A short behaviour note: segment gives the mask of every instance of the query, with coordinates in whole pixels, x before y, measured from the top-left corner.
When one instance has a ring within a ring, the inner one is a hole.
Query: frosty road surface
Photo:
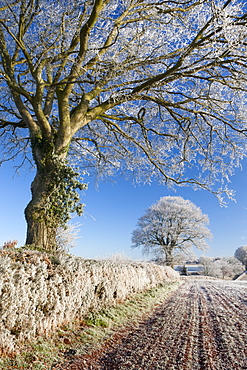
[[[76,357],[72,363],[63,368],[72,370],[83,369],[106,369],[110,370],[119,369],[141,369],[146,370],[151,369],[180,370],[234,370],[247,369],[247,282],[241,282],[214,280],[188,280],[173,294],[146,320],[140,323],[138,327],[115,336],[107,345],[103,344],[101,349],[89,355]]]

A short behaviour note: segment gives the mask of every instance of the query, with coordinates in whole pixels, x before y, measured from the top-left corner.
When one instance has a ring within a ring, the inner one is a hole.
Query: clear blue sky
[[[229,201],[228,208],[220,207],[217,199],[207,191],[195,191],[191,188],[177,188],[176,194],[165,187],[157,184],[134,187],[131,183],[121,179],[115,184],[111,183],[100,183],[97,191],[94,186],[93,181],[85,178],[89,183],[89,188],[81,200],[86,204],[85,215],[74,221],[82,223],[79,240],[76,248],[71,249],[71,253],[86,258],[103,258],[119,252],[124,253],[131,258],[138,259],[142,258],[141,250],[137,249],[131,250],[131,233],[134,229],[138,219],[148,207],[158,200],[161,196],[172,195],[178,195],[190,200],[200,207],[203,213],[207,214],[210,219],[210,228],[214,236],[210,244],[210,248],[206,254],[208,256],[232,256],[239,246],[247,244],[247,159],[243,170],[237,169],[235,174],[232,178],[231,188],[236,189],[236,203]],[[19,175],[14,175],[13,164],[9,162],[0,167],[1,178],[0,187],[0,200],[1,204],[0,219],[0,245],[9,240],[17,239],[20,247],[25,241],[26,226],[23,211],[30,198],[30,183],[35,173],[25,173],[24,168]],[[198,256],[205,254],[199,251]]]

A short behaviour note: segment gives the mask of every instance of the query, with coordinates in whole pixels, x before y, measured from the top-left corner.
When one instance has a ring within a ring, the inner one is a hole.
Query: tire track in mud
[[[192,280],[188,279],[177,291],[160,306],[155,311],[146,321],[140,322],[138,327],[134,329],[128,328],[102,345],[101,349],[84,356],[78,356],[71,362],[58,367],[54,367],[55,370],[122,370],[126,369],[133,370],[218,370],[247,370],[247,307],[245,303],[247,299],[247,284],[238,284],[234,282],[226,282],[218,280]]]
[[[225,292],[225,290],[214,285],[209,288],[209,287],[204,288],[205,295],[208,300],[209,312],[210,317],[213,324],[212,329],[217,342],[218,352],[222,362],[230,369],[247,369],[247,352],[246,348],[247,340],[247,311],[240,299],[236,299],[236,296]],[[245,289],[247,291],[247,284]]]

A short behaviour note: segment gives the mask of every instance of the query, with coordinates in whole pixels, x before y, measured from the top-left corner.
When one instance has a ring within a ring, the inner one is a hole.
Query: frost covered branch
[[[0,81],[1,85],[0,98],[0,129],[1,147],[5,160],[18,154],[26,140],[38,171],[35,180],[37,186],[33,186],[32,206],[40,207],[34,189],[41,188],[45,197],[44,178],[52,178],[52,165],[57,158],[79,164],[82,170],[103,178],[123,173],[139,182],[159,181],[170,186],[191,184],[197,188],[202,187],[211,191],[221,200],[224,194],[231,198],[233,193],[227,188],[230,177],[246,155],[246,109],[247,93],[246,63],[247,7],[244,1],[229,0],[201,1],[192,0],[176,2],[171,1],[149,0],[142,2],[135,0],[97,0],[93,2],[72,0],[51,2],[47,0],[18,0],[0,6]],[[28,223],[31,228],[32,212],[28,210]],[[29,232],[29,241],[35,239]],[[24,155],[29,161],[31,155]],[[9,141],[12,148],[10,156]]]

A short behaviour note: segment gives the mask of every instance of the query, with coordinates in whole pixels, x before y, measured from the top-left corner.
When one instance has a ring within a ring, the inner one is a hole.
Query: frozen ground
[[[149,319],[142,322],[135,328],[127,328],[106,342],[102,344],[101,348],[89,355],[74,358],[72,362],[63,365],[60,369],[77,370],[81,369],[86,370],[119,370],[123,369],[148,370],[162,369],[167,370],[247,370],[247,282],[194,279],[188,278],[183,285],[160,306],[156,310]]]

